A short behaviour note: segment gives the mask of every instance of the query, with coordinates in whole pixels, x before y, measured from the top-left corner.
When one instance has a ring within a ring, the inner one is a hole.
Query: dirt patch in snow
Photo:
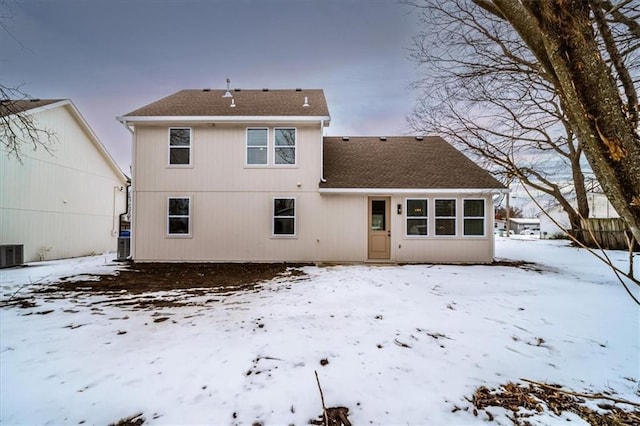
[[[135,308],[154,308],[192,305],[215,301],[215,298],[197,302],[191,301],[195,297],[226,294],[239,291],[256,291],[264,282],[276,279],[291,281],[303,279],[305,274],[300,268],[305,265],[278,263],[224,263],[220,264],[184,263],[133,263],[115,275],[75,276],[64,277],[58,282],[21,290],[0,305],[24,308],[36,308],[40,300],[102,295],[109,297],[93,303]]]

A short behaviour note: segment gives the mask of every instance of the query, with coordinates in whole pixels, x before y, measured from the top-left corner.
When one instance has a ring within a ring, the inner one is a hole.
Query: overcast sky
[[[410,113],[416,95],[408,87],[417,77],[415,65],[407,59],[412,37],[417,31],[415,14],[393,0],[42,0],[6,0],[0,4],[7,32],[0,33],[0,82],[10,86],[23,85],[22,89],[34,98],[70,98],[127,174],[130,161],[130,135],[114,118],[182,89],[226,88],[226,78],[231,78],[233,88],[324,88],[332,119],[327,135],[396,135],[408,132],[405,117]]]

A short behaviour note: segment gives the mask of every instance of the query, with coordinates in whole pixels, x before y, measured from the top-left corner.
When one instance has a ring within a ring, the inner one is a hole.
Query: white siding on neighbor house
[[[22,164],[2,150],[0,158],[0,244],[24,244],[24,261],[73,257],[116,250],[119,215],[125,211],[125,178],[104,156],[96,146],[73,113],[70,106],[61,106],[38,112],[34,116],[38,127],[53,130],[56,134],[56,141],[51,148],[51,154],[41,147],[34,151],[26,144],[21,155]]]
[[[546,238],[565,234],[564,229],[570,228],[569,220],[565,211],[559,205],[546,209],[546,213],[539,214],[541,237]],[[589,218],[616,218],[620,216],[608,200],[605,194],[590,192],[586,195],[589,207]],[[570,202],[575,208],[576,204],[574,199]],[[558,227],[559,224],[562,228]]]

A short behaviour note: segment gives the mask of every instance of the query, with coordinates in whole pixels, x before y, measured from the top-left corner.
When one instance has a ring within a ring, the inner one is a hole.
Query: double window
[[[295,128],[273,128],[273,140],[270,142],[270,133],[268,128],[247,128],[246,151],[246,165],[296,165],[296,140],[297,136]],[[270,156],[270,143],[272,148]]]
[[[428,199],[406,199],[406,236],[428,236]]]
[[[296,202],[295,198],[273,198],[273,236],[296,236]]]
[[[254,129],[247,129],[247,156],[246,160],[248,165],[268,165],[268,128],[256,128]]]
[[[464,202],[463,210],[464,236],[485,236],[485,199],[465,199]]]
[[[435,199],[435,235],[440,236],[456,236],[456,199]]]
[[[191,234],[190,197],[168,197],[168,210],[167,235],[178,236],[182,235],[186,236]]]
[[[169,165],[191,165],[191,128],[169,128]]]

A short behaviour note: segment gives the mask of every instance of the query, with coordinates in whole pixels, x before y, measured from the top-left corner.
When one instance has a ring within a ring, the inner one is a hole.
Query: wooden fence
[[[582,241],[588,246],[593,247],[599,246],[605,249],[624,250],[629,250],[628,239],[632,237],[624,220],[620,218],[590,218],[588,219],[582,219],[582,229],[578,231],[582,237]],[[634,251],[639,249],[638,242],[635,242]]]

